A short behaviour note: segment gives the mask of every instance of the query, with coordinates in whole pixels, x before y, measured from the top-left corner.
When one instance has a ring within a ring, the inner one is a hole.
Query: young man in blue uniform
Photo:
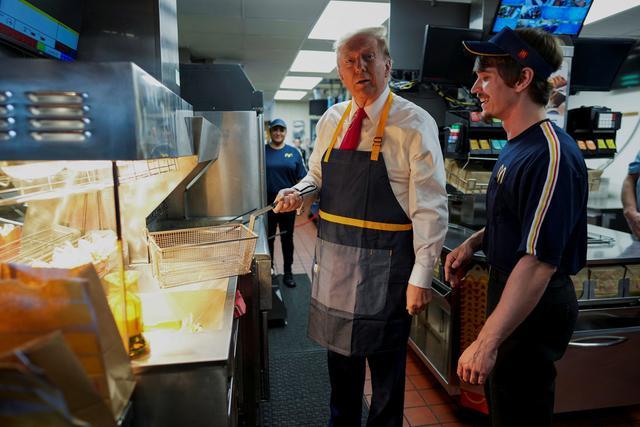
[[[464,350],[458,362],[457,372],[461,380],[473,384],[484,384],[493,426],[550,426],[553,414],[555,369],[554,364],[565,352],[576,321],[578,309],[574,288],[569,276],[578,272],[586,263],[586,245],[587,235],[586,206],[588,194],[587,172],[584,160],[575,142],[569,135],[546,119],[545,109],[551,89],[548,78],[562,64],[562,51],[555,38],[547,33],[533,29],[513,30],[506,28],[486,42],[464,42],[465,49],[478,56],[476,64],[477,80],[471,90],[481,101],[483,116],[501,118],[509,140],[496,162],[487,192],[487,225],[449,254],[445,262],[445,277],[456,286],[465,271],[465,266],[475,251],[483,248],[491,268],[487,302],[487,319],[475,342]]]
[[[300,181],[305,176],[306,172],[299,149],[285,144],[287,129],[286,122],[278,117],[270,122],[270,141],[265,150],[267,193],[268,200],[274,200],[281,189],[291,187]],[[275,213],[271,210],[268,214],[268,236],[273,236],[279,226],[283,256],[284,272],[282,281],[285,286],[292,287],[296,286],[292,273],[292,268],[294,248],[293,237],[296,212]],[[274,238],[270,238],[268,243],[272,260],[274,256]]]

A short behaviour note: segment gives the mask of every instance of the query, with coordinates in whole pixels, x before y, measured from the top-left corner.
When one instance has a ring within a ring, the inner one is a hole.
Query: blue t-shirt
[[[539,260],[557,267],[557,271],[562,274],[575,274],[586,264],[588,179],[586,166],[582,155],[574,140],[565,132],[547,120],[542,120],[509,141],[502,151],[494,168],[487,192],[487,221],[483,244],[483,248],[490,264],[508,274],[524,254],[536,256]]]
[[[634,161],[629,164],[628,174],[640,174],[640,153],[639,151]],[[640,212],[640,178],[636,182],[636,198],[637,208]]]
[[[301,155],[297,148],[287,145],[280,149],[275,149],[266,144],[265,153],[267,196],[269,202],[273,201],[281,189],[291,187],[299,182],[306,174],[306,172]]]

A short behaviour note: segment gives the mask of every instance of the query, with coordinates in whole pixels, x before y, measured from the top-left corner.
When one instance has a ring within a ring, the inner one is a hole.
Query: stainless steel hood
[[[192,106],[133,63],[66,63],[37,59],[9,59],[0,61],[0,160],[138,160],[189,156],[195,154],[192,139],[189,134],[185,119],[193,115]]]

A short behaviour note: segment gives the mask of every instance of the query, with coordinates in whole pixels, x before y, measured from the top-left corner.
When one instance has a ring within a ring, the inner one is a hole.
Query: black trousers
[[[285,273],[291,273],[292,269],[294,248],[293,238],[294,228],[296,216],[296,212],[278,213],[273,213],[271,210],[268,214],[268,236],[274,236],[278,227],[280,233],[285,233],[283,234],[279,235],[282,247],[284,270]],[[274,251],[274,244],[275,238],[268,239],[268,244],[271,256],[273,267]]]
[[[329,427],[360,427],[362,414],[362,403],[365,379],[365,360],[368,361],[371,374],[372,392],[371,404],[366,427],[386,426],[391,427],[401,427],[403,423],[403,413],[406,361],[407,351],[405,347],[400,350],[367,356],[356,356],[348,357],[328,350],[328,364],[331,387],[331,397],[330,401],[331,417],[329,423]]]
[[[495,366],[485,385],[485,393],[487,397],[493,427],[515,426],[520,427],[534,426],[539,427],[551,426],[554,406],[556,372],[554,363],[563,356],[573,332],[578,312],[578,306],[572,282],[567,275],[554,275],[539,303],[525,320],[503,343],[499,348]],[[488,312],[492,312],[498,302],[506,283],[507,276],[492,269],[490,277],[488,295]]]

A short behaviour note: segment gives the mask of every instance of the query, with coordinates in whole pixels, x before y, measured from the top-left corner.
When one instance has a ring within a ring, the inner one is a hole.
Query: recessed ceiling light
[[[320,51],[301,50],[296,57],[289,71],[300,72],[311,72],[330,73],[336,66],[336,57],[334,52]]]
[[[362,28],[378,26],[384,23],[390,17],[390,4],[377,2],[341,1],[330,1],[316,23],[309,36],[308,39],[336,40],[345,34],[356,30]]]
[[[309,90],[315,87],[315,86],[322,81],[322,77],[313,77],[291,76],[285,77],[280,86],[280,88],[287,89],[302,89]]]
[[[307,93],[308,92],[302,91],[280,90],[278,90],[275,94],[274,99],[277,100],[299,100],[303,98]]]
[[[585,25],[608,17],[612,15],[620,13],[624,11],[640,5],[640,0],[609,0],[605,2],[601,2],[593,0],[593,3],[584,22]]]

